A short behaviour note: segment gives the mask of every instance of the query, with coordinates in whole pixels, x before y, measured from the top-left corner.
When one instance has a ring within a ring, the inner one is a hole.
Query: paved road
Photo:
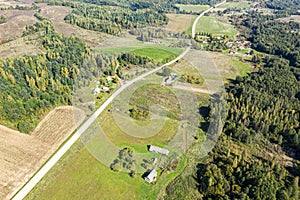
[[[168,66],[176,62],[184,57],[191,47],[188,47],[183,53],[173,60],[161,66],[143,74],[136,78],[127,82],[123,85],[105,101],[97,111],[77,130],[72,137],[70,137],[62,147],[48,160],[45,164],[15,195],[12,199],[15,200],[20,200],[24,199],[27,195],[38,183],[49,171],[59,160],[70,148],[81,136],[88,128],[98,117],[113,100],[123,91],[128,87],[134,83],[160,70],[164,67]],[[209,12],[213,8],[210,8],[204,12],[200,15],[197,18],[194,22],[192,30],[192,37],[195,38],[195,31],[196,25],[198,21],[205,13]],[[225,1],[215,6],[216,7],[226,2]]]
[[[214,8],[212,7],[211,7],[205,11],[198,16],[194,22],[192,28],[192,38],[195,38],[196,30],[196,26],[200,18],[204,16],[204,15],[209,12]],[[214,7],[217,7],[227,2],[226,1],[226,0],[220,3],[215,5]]]

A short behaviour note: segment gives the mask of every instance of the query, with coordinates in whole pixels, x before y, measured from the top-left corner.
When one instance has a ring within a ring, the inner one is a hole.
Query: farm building
[[[157,173],[155,169],[153,169],[144,179],[149,183],[154,182],[152,181],[156,181],[157,177]]]
[[[169,154],[169,150],[167,149],[162,148],[155,146],[151,145],[149,149],[149,151],[154,152],[165,155],[168,155]]]

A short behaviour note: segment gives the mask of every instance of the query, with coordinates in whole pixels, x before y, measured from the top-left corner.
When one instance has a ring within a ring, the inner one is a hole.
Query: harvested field
[[[30,25],[34,24],[37,20],[34,16],[34,11],[32,10],[0,10],[0,15],[4,15],[8,18],[8,22],[3,24],[0,24],[0,40],[5,40],[21,36],[24,29],[27,24],[31,24]]]
[[[0,199],[10,199],[15,192],[29,179],[54,152],[61,144],[75,129],[84,119],[85,115],[84,112],[76,108],[69,106],[62,107],[59,107],[50,112],[40,123],[32,135],[27,135],[0,125],[0,144],[1,142],[0,150]]]
[[[168,19],[169,17],[169,22],[166,28],[173,31],[177,31],[179,32],[186,31],[191,27],[193,22],[197,16],[193,15],[181,14],[167,14]]]
[[[0,58],[7,57],[13,57],[25,55],[34,55],[44,52],[41,50],[41,46],[37,40],[36,42],[36,36],[28,36],[26,37],[22,37],[4,44],[0,45]]]
[[[72,10],[72,9],[68,7],[58,6],[50,6],[43,4],[37,4],[42,7],[42,9],[41,14],[45,17],[53,21],[55,28],[55,30],[59,33],[69,36],[74,35],[81,39],[86,41],[90,46],[98,46],[107,36],[106,34],[98,32],[88,30],[75,26],[69,24],[64,21],[65,16],[69,14]]]

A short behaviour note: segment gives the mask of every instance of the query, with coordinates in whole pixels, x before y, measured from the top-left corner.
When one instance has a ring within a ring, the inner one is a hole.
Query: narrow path
[[[205,89],[193,87],[182,85],[173,85],[172,87],[176,89],[186,90],[188,91],[201,93],[208,94],[212,94],[212,91]]]

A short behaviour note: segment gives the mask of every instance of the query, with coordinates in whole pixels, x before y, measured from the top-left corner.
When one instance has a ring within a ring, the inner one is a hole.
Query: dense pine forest
[[[228,88],[228,99],[229,105],[228,120],[225,127],[224,132],[228,135],[233,137],[244,143],[250,144],[260,142],[260,138],[282,146],[286,150],[288,154],[300,160],[300,140],[299,142],[300,134],[300,100],[299,95],[300,87],[300,83],[292,72],[286,61],[278,59],[265,60],[266,64],[264,68],[260,69],[258,73],[253,73],[243,78],[238,78],[231,87]]]

